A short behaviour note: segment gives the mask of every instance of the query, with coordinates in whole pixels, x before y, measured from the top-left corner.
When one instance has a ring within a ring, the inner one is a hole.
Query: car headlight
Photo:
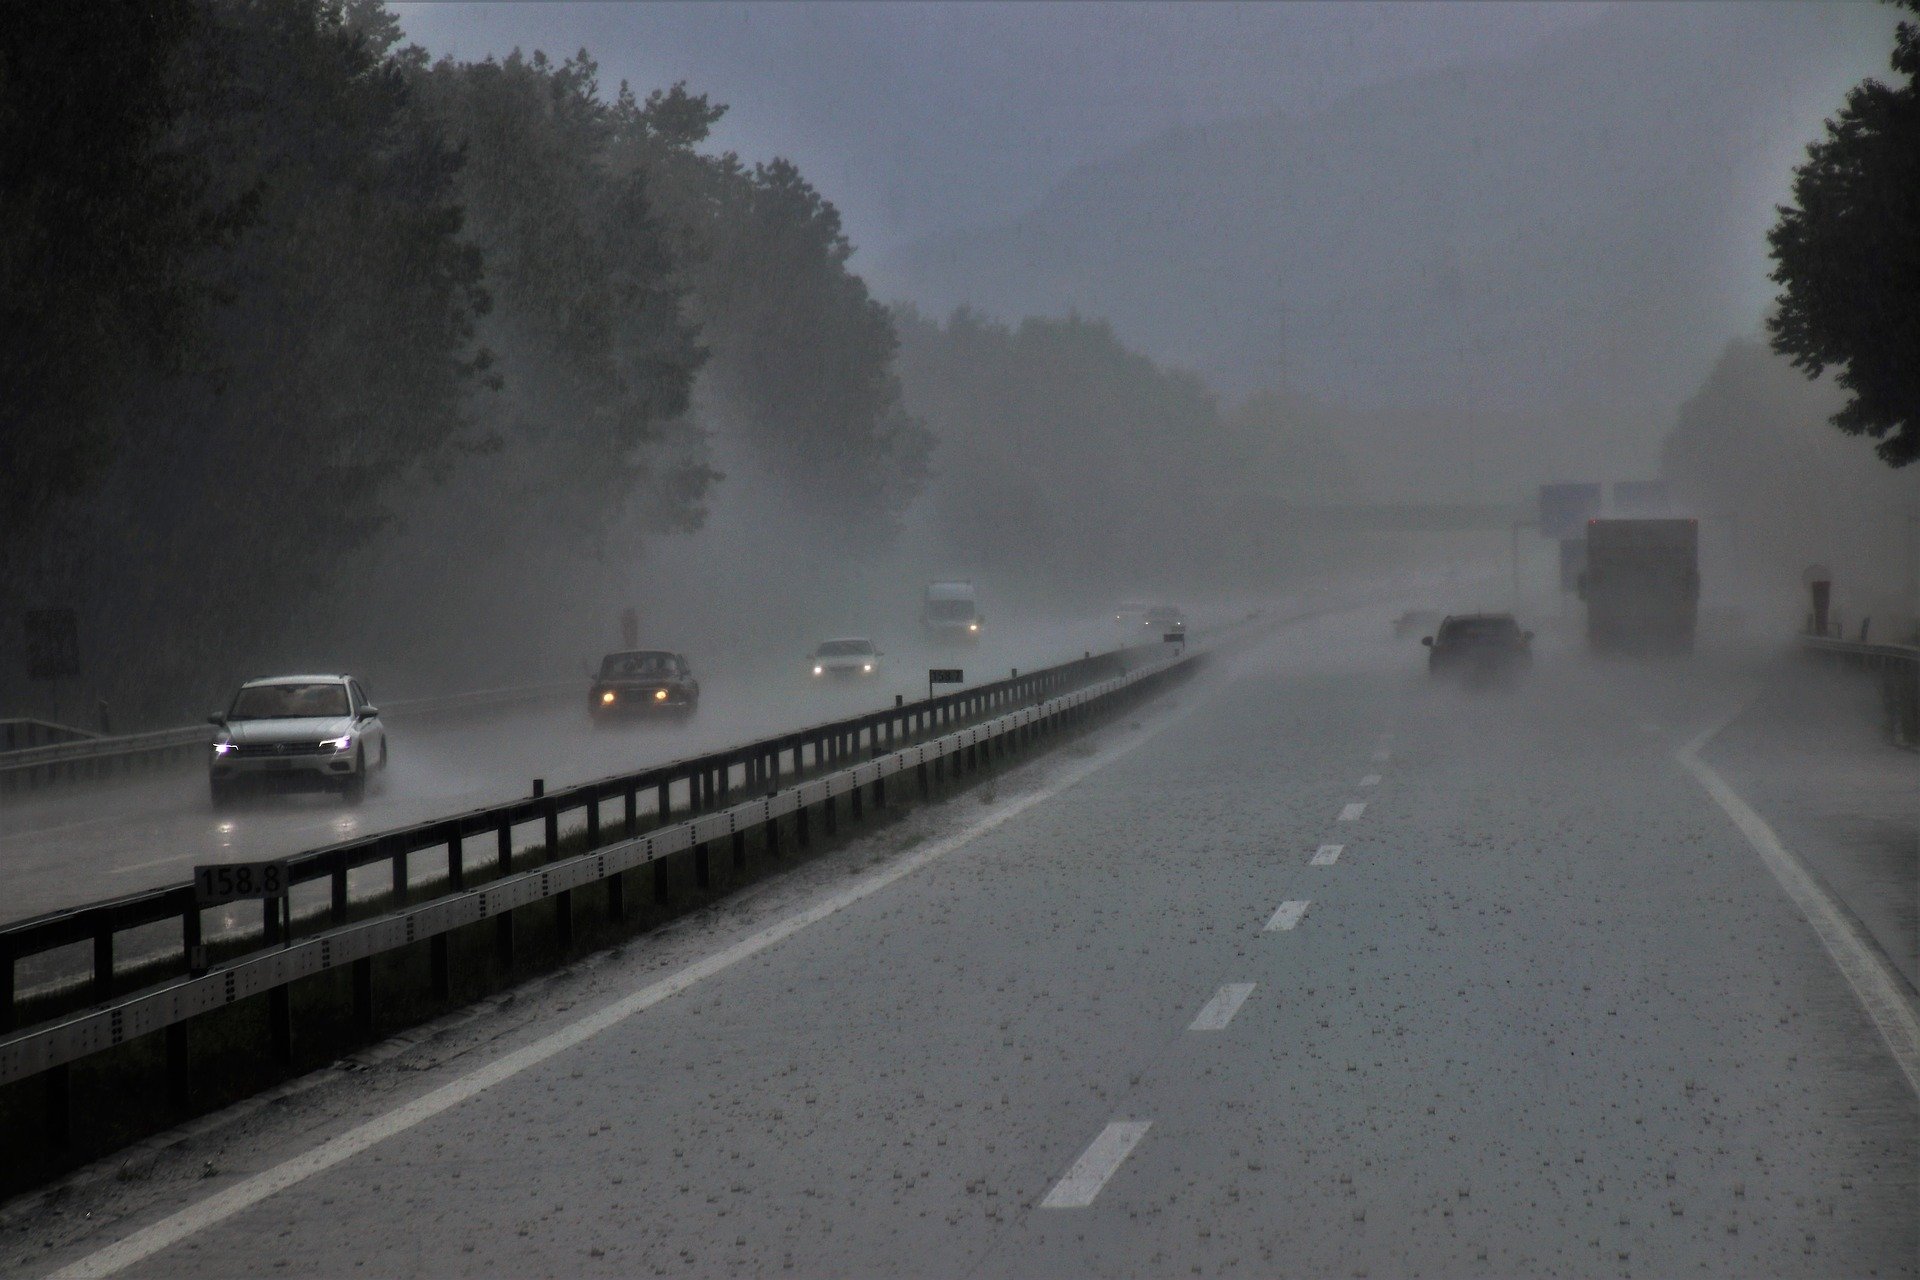
[[[873,664],[869,663],[862,664],[862,673],[871,673],[873,670]]]
[[[616,693],[611,690],[601,692],[600,701],[602,705],[612,705],[616,700]]]
[[[219,741],[212,744],[214,755],[223,756],[231,753],[237,749],[236,744],[230,741]]]
[[[812,669],[812,673],[816,676],[821,676],[824,672],[824,668],[820,665],[815,665]]]
[[[348,749],[352,743],[352,737],[350,733],[333,739],[323,740],[318,745],[324,749],[329,749],[336,752],[342,752]]]
[[[980,628],[978,622],[968,623],[968,630],[971,632],[977,632]]]
[[[665,701],[668,697],[668,691],[665,689],[657,689],[653,696],[656,701]]]

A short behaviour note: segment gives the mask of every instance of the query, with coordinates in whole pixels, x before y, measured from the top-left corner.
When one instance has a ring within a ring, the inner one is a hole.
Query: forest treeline
[[[871,298],[833,205],[787,160],[750,161],[708,145],[725,107],[683,84],[647,90],[602,86],[592,56],[430,59],[379,0],[114,0],[97,4],[12,6],[0,26],[0,494],[7,533],[0,545],[0,687],[7,709],[45,710],[23,679],[21,612],[68,605],[80,616],[85,696],[111,700],[120,725],[173,721],[251,673],[314,664],[443,674],[452,687],[556,669],[608,639],[606,619],[634,600],[687,614],[740,612],[725,591],[760,591],[758,626],[839,564],[911,543],[940,571],[1041,570],[1097,583],[1152,580],[1207,561],[1250,474],[1294,475],[1269,401],[1226,414],[1198,381],[1132,353],[1105,326],[1077,319],[1005,328],[962,313],[943,326]],[[700,531],[727,501],[757,511],[726,539]]]

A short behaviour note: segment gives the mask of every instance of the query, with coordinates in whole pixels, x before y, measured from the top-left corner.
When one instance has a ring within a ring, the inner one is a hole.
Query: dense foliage
[[[1771,278],[1783,288],[1770,328],[1775,349],[1812,377],[1831,367],[1850,398],[1831,420],[1842,431],[1879,440],[1878,456],[1896,468],[1920,459],[1920,292],[1920,23],[1901,21],[1890,65],[1905,81],[1892,86],[1871,80],[1854,87],[1837,119],[1828,121],[1824,138],[1810,145],[1807,161],[1795,170],[1792,206],[1784,207],[1768,239],[1777,266]],[[1897,0],[1904,8],[1920,14],[1920,0]]]
[[[261,665],[351,655],[371,590],[390,589],[387,623],[419,649],[434,646],[446,611],[498,611],[502,575],[534,566],[512,605],[532,615],[564,585],[543,563],[637,552],[647,536],[699,527],[717,483],[708,437],[719,420],[843,530],[886,536],[925,476],[926,436],[901,408],[891,320],[846,265],[851,251],[832,206],[787,162],[755,165],[698,150],[724,108],[679,86],[638,99],[623,86],[609,101],[589,55],[429,62],[377,0],[167,0],[140,4],[11,6],[0,28],[0,422],[8,534],[0,565],[10,606],[74,605],[93,682],[132,717],[198,697]],[[398,546],[435,569],[431,593],[381,559]],[[0,629],[0,683],[18,680],[18,618]]]

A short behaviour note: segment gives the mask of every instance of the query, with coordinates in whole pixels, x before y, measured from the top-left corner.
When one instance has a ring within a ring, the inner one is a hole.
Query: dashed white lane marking
[[[1341,844],[1322,844],[1317,850],[1310,860],[1310,865],[1319,866],[1334,865],[1345,847]]]
[[[1351,802],[1344,806],[1338,817],[1338,821],[1354,821],[1359,819],[1363,814],[1366,808],[1366,802]]]
[[[1265,931],[1291,930],[1300,922],[1310,904],[1310,900],[1289,900],[1281,904],[1266,924]]]
[[[1877,1027],[1912,1090],[1920,1095],[1920,1015],[1902,991],[1901,982],[1800,862],[1779,839],[1768,823],[1739,796],[1717,771],[1698,757],[1698,750],[1739,714],[1738,710],[1700,734],[1680,749],[1676,757],[1734,822],[1811,926]]]
[[[1088,1207],[1151,1126],[1151,1121],[1114,1121],[1103,1130],[1041,1203],[1041,1209],[1070,1209]]]
[[[1365,775],[1361,778],[1358,785],[1362,787],[1373,787],[1379,785],[1382,780],[1382,775],[1375,773]]]
[[[1387,763],[1391,757],[1391,752],[1383,748],[1372,753],[1371,760],[1374,763]]]
[[[1255,989],[1255,983],[1232,983],[1221,986],[1189,1025],[1188,1030],[1198,1032],[1223,1031]]]
[[[1197,698],[1040,788],[998,805],[968,827],[933,842],[749,936],[433,1090],[371,1118],[306,1151],[194,1203],[76,1261],[54,1274],[51,1280],[111,1276],[417,1126],[785,940],[934,863],[1036,805],[1055,796],[1140,747],[1205,704]]]

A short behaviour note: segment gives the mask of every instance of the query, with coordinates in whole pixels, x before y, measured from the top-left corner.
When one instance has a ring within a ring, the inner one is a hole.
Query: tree
[[[0,469],[0,510],[6,513],[9,547],[20,548],[55,502],[85,491],[113,457],[112,409],[141,360],[173,368],[186,356],[211,295],[194,270],[200,254],[230,239],[251,210],[244,190],[225,201],[209,201],[210,166],[172,135],[187,96],[174,71],[203,21],[193,0],[115,0],[104,4],[9,4],[0,20],[0,388],[0,437],[8,463]]]
[[[1845,433],[1878,439],[1877,455],[1890,466],[1901,467],[1920,459],[1920,338],[1920,23],[1900,22],[1890,65],[1907,80],[1895,87],[1871,79],[1853,88],[1838,119],[1827,121],[1825,138],[1808,146],[1808,160],[1794,171],[1793,205],[1783,207],[1768,237],[1776,267],[1770,278],[1784,288],[1769,326],[1774,348],[1812,378],[1832,366],[1850,399],[1830,421]],[[1902,8],[1920,14],[1920,0],[1895,0]]]

